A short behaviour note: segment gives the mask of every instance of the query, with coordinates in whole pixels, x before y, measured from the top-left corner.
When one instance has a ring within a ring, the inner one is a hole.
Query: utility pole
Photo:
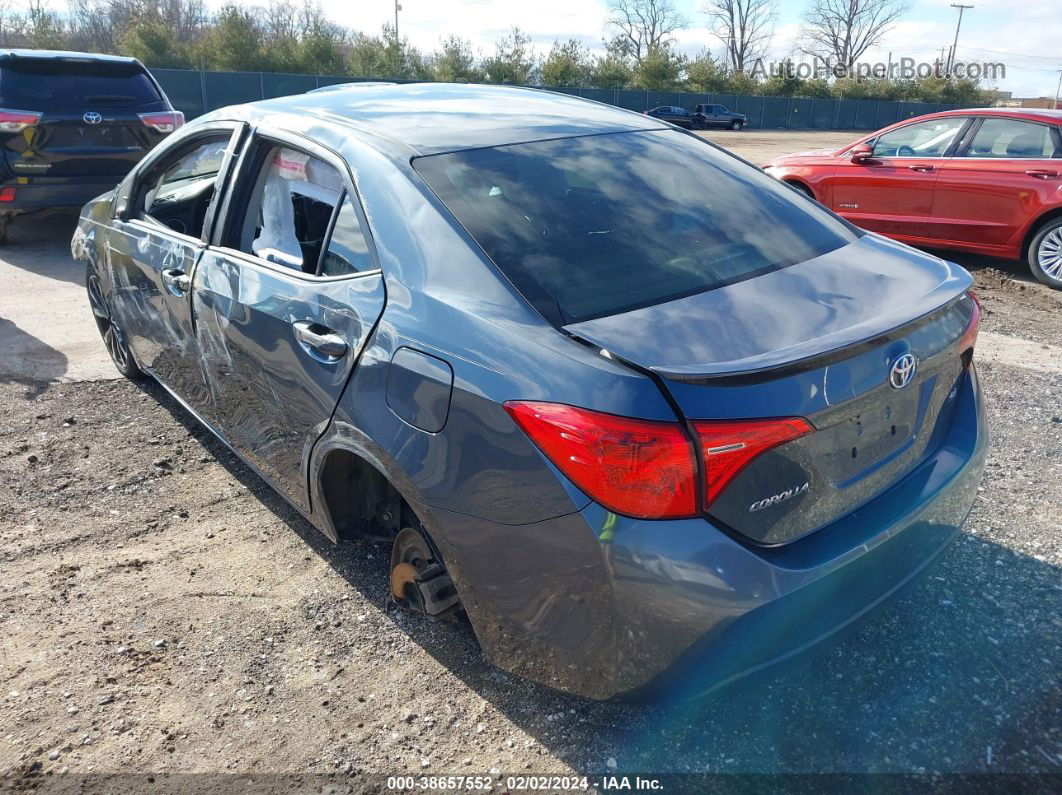
[[[950,7],[958,9],[959,13],[952,51],[949,60],[948,69],[947,73],[949,78],[951,77],[957,55],[957,43],[963,15],[965,10],[974,8],[974,5],[966,5],[959,3],[953,3]]]
[[[396,77],[399,76],[400,63],[402,55],[401,48],[401,41],[399,35],[399,12],[402,8],[401,4],[396,0],[394,1],[394,33],[395,37],[394,48],[394,56],[392,68],[393,71],[392,76]]]
[[[1054,108],[1056,111],[1059,107],[1060,94],[1062,94],[1062,68],[1059,71],[1059,80],[1054,101]]]

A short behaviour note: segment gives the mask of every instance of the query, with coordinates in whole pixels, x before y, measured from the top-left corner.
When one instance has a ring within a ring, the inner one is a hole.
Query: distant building
[[[1036,97],[1024,98],[1008,96],[997,98],[994,104],[1000,107],[1014,107],[1029,108],[1050,109],[1054,108],[1056,101],[1054,97]]]

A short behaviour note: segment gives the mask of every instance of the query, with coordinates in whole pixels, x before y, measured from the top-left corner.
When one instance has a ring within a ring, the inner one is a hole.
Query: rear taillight
[[[0,109],[0,132],[20,132],[29,127],[38,123],[41,117],[40,113],[24,111]]]
[[[960,340],[959,347],[960,354],[962,355],[964,364],[968,366],[972,359],[973,349],[975,345],[979,329],[982,312],[982,307],[980,302],[972,291],[968,291],[967,296],[972,300],[972,312],[966,328]]]
[[[509,401],[504,406],[517,424],[560,471],[596,502],[616,513],[639,518],[661,519],[689,517],[699,514],[696,480],[703,466],[706,504],[710,505],[742,469],[761,453],[814,430],[806,421],[796,418],[757,420],[693,421],[703,449],[703,460],[699,468],[694,449],[681,423],[626,418],[555,403]]]
[[[639,518],[673,518],[694,516],[697,512],[696,469],[692,444],[678,423],[662,422],[625,418],[560,404],[511,401],[504,406],[517,424],[560,471],[595,501],[613,512]]]
[[[724,421],[696,421],[692,423],[700,439],[705,472],[706,502],[709,506],[724,491],[727,486],[754,458],[773,448],[811,432],[813,428],[805,420],[798,418],[783,418],[779,419]]]
[[[185,120],[183,112],[177,111],[171,111],[167,112],[159,112],[138,114],[142,122],[147,126],[152,128],[161,133],[170,133],[183,125]]]
[[[0,202],[10,202],[15,200],[16,196],[16,188],[12,187],[4,187],[0,189]]]

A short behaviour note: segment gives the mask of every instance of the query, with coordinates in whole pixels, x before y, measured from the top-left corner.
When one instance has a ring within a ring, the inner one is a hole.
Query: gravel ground
[[[987,477],[963,535],[927,582],[862,630],[784,672],[701,703],[666,707],[587,703],[511,677],[486,665],[466,624],[430,624],[396,609],[387,602],[387,550],[366,542],[333,547],[154,385],[122,381],[34,384],[0,378],[0,791],[120,771],[146,786],[149,774],[238,772],[255,774],[645,772],[1062,772],[1062,701],[1058,685],[1062,658],[1062,374],[1014,366],[996,357],[981,364],[992,435]],[[1062,338],[1062,297],[1030,281],[1017,266],[969,260],[988,313],[982,329],[1056,347]]]

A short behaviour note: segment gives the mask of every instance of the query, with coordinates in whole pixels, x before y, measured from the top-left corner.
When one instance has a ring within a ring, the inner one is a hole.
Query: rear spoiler
[[[908,307],[905,311],[880,316],[829,335],[758,356],[739,360],[676,368],[649,367],[653,372],[666,379],[685,383],[742,386],[817,369],[892,342],[947,314],[964,301],[973,301],[967,294],[974,280],[967,274],[957,274],[923,297],[915,307]],[[922,312],[910,319],[912,309]]]

